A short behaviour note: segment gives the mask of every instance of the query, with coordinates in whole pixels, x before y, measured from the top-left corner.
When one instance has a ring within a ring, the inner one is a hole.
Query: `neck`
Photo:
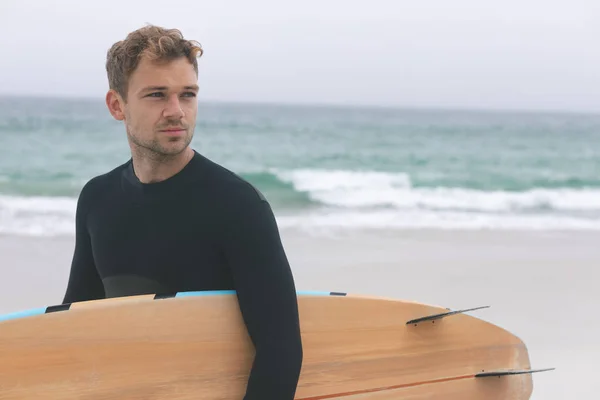
[[[193,148],[187,147],[184,151],[178,154],[174,155],[144,154],[142,152],[132,151],[132,161],[136,177],[143,183],[156,183],[167,179],[173,176],[182,170],[194,156]]]

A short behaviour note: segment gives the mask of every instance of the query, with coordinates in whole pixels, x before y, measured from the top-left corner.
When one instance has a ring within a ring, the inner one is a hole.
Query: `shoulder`
[[[229,169],[209,159],[204,156],[200,156],[204,170],[204,175],[206,182],[209,186],[210,190],[217,199],[224,204],[242,204],[246,205],[253,204],[260,205],[268,202],[263,193],[255,186],[243,177]]]
[[[111,193],[111,188],[118,188],[120,183],[120,178],[122,172],[129,162],[126,162],[105,173],[93,177],[84,184],[80,192],[78,200],[78,204],[81,209],[89,210],[93,203],[97,201],[100,197],[112,194]]]

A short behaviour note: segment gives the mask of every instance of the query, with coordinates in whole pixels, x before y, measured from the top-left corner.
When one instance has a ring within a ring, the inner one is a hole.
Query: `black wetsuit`
[[[105,174],[94,178],[85,185],[79,197],[76,216],[76,243],[68,284],[63,304],[93,299],[155,293],[164,294],[185,291],[216,290],[236,290],[243,317],[256,349],[256,353],[244,400],[293,400],[302,362],[302,352],[295,285],[270,205],[257,189],[230,171],[195,152],[194,157],[178,174],[162,182],[142,184],[135,175],[130,161]]]

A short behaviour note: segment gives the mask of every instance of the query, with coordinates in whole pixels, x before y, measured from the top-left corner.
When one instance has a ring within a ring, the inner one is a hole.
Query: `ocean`
[[[464,111],[288,105],[200,103],[193,146],[196,150],[247,179],[263,192],[271,203],[281,226],[310,230],[333,229],[419,229],[426,228],[450,230],[600,230],[600,115],[482,111]],[[0,101],[0,233],[24,235],[68,235],[73,233],[77,195],[86,181],[128,160],[130,156],[122,123],[112,120],[102,100],[2,97]]]

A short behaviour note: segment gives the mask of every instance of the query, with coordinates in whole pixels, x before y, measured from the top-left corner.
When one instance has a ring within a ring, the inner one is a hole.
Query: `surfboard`
[[[143,295],[50,306],[0,316],[0,397],[4,400],[30,399],[61,400],[139,399],[150,400],[226,400],[242,399],[253,358],[253,347],[243,322],[235,291],[177,292],[171,295]],[[295,400],[316,400],[469,399],[474,400],[529,399],[533,390],[531,366],[526,346],[517,336],[493,324],[467,314],[474,309],[452,311],[446,308],[406,300],[337,292],[298,292],[298,300],[304,357]]]

